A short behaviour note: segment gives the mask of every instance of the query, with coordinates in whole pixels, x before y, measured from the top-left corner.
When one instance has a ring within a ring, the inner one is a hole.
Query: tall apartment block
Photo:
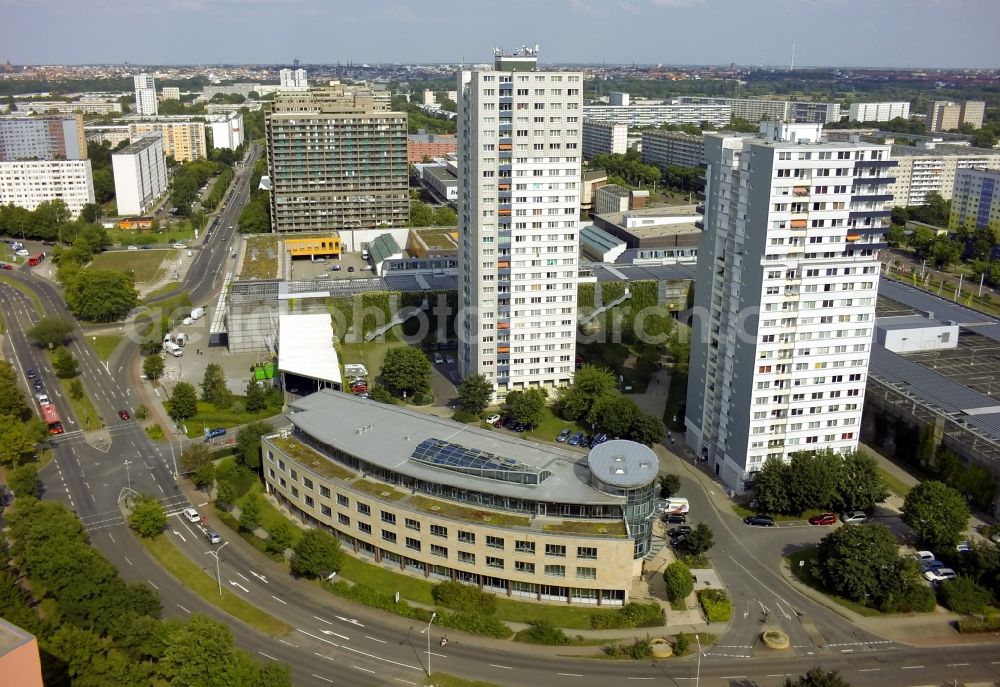
[[[682,96],[677,100],[682,103],[692,103],[724,105],[731,108],[732,117],[754,122],[772,120],[791,122],[827,123],[839,121],[841,116],[840,103],[833,103],[798,101],[789,101],[747,98],[725,98],[690,96]]]
[[[156,200],[166,191],[168,182],[167,166],[160,133],[154,132],[137,139],[127,146],[112,155],[112,162],[117,208],[119,215],[140,215],[148,211]]]
[[[981,128],[985,112],[985,101],[967,101],[959,103],[948,101],[934,101],[929,105],[926,121],[926,126],[929,131],[948,131],[959,128],[964,124],[968,123],[977,129]]]
[[[0,118],[0,161],[8,161],[32,159],[55,159],[78,160],[87,158],[86,136],[82,114],[67,116],[5,117]]]
[[[206,158],[208,148],[204,121],[155,121],[153,122],[132,122],[128,124],[130,140],[134,140],[148,133],[157,132],[161,134],[164,153],[167,157],[173,157],[176,162],[186,162]]]
[[[958,171],[965,169],[1000,169],[1000,151],[959,146],[950,146],[937,144],[933,148],[893,145],[892,156],[897,163],[889,193],[893,195],[893,206],[923,205],[928,193],[937,192],[946,200],[951,198]]]
[[[0,205],[10,204],[34,211],[40,203],[59,199],[64,202],[75,218],[80,212],[84,205],[95,202],[91,161],[85,160],[25,160],[0,162]]]
[[[910,104],[907,100],[899,102],[888,102],[854,103],[849,106],[849,121],[867,122],[872,121],[878,122],[891,120],[897,118],[909,119]]]
[[[409,218],[407,143],[407,117],[405,113],[390,111],[389,93],[364,84],[354,85],[335,84],[329,87],[280,93],[273,102],[266,116],[268,171],[272,183],[271,202],[273,231],[320,231],[407,225]]]
[[[951,211],[949,227],[953,230],[963,228],[973,231],[980,229],[991,229],[995,236],[1000,236],[1000,171],[993,171],[969,169],[957,170],[951,202]]]
[[[821,124],[765,123],[758,138],[706,135],[707,182],[703,237],[699,246],[695,316],[685,422],[690,443],[730,488],[743,492],[767,458],[787,460],[794,451],[828,449],[842,453],[857,448],[879,278],[878,251],[886,246],[891,159],[889,145],[821,142]]]
[[[655,165],[665,172],[668,167],[675,166],[693,168],[705,168],[704,136],[675,131],[649,130],[642,132],[642,150],[641,157],[643,163]]]
[[[459,302],[464,311],[459,328],[459,371],[463,375],[483,374],[494,383],[497,400],[504,400],[509,390],[562,386],[572,382],[575,355],[581,171],[582,73],[538,71],[536,51],[524,49],[511,55],[496,53],[494,68],[461,72],[458,77],[459,245]]]
[[[136,113],[145,116],[157,116],[158,112],[158,104],[154,78],[152,75],[143,73],[134,76],[134,84],[135,106]]]
[[[283,69],[279,70],[280,90],[298,90],[303,91],[308,89],[307,70],[299,68],[294,70],[290,69]]]
[[[600,154],[625,154],[628,149],[628,128],[626,124],[592,121],[584,121],[582,128],[582,142],[583,158],[587,161]]]

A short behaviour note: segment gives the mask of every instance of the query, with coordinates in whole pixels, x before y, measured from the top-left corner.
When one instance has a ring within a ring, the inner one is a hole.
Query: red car
[[[809,518],[808,522],[812,525],[834,525],[837,521],[837,517],[832,513],[825,513]]]
[[[127,410],[122,410],[118,411],[118,416],[119,416],[121,420],[126,421],[130,419],[130,415]]]

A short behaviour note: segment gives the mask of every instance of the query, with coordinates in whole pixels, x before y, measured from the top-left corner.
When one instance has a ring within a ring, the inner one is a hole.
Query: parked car
[[[944,581],[957,579],[957,575],[953,569],[949,568],[940,568],[936,570],[929,570],[924,573],[925,578],[933,583],[938,583]]]
[[[198,523],[201,519],[199,514],[194,508],[185,508],[182,512],[183,516],[191,523]]]
[[[341,271],[342,268],[340,264],[334,264],[331,268],[331,270],[335,272],[337,271]]]
[[[519,433],[523,433],[528,429],[528,425],[518,422],[513,428],[515,432]]]
[[[668,531],[668,535],[670,538],[674,538],[680,535],[690,535],[693,531],[691,527],[687,525],[683,525],[681,526],[672,528]]]
[[[961,553],[963,553],[971,551],[971,547],[969,541],[966,540],[961,542],[956,546],[956,550]]]
[[[583,448],[590,448],[593,443],[593,435],[587,435],[580,441],[580,446]]]
[[[578,431],[566,442],[570,445],[576,446],[579,445],[584,436],[583,432]]]
[[[670,543],[672,547],[676,547],[686,541],[689,537],[685,534],[679,534],[678,536],[670,538]]]
[[[842,516],[842,521],[846,524],[865,524],[868,520],[867,514],[862,511],[854,511],[850,513],[844,513]]]
[[[126,421],[130,419],[130,415],[128,411],[124,409],[118,411],[118,415],[121,420]]]
[[[504,429],[513,430],[518,423],[514,419],[513,417],[508,417],[504,419],[503,425],[502,425]]]
[[[938,570],[943,568],[946,566],[942,561],[935,559],[927,561],[923,561],[921,564],[921,569],[925,572]]]
[[[457,341],[452,340],[448,342],[448,349],[453,350],[457,350]]]
[[[491,425],[494,425],[497,421],[501,419],[501,416],[498,414],[493,414],[486,419],[486,422]]]
[[[560,443],[564,443],[569,440],[572,435],[572,431],[568,428],[564,428],[559,434],[556,438],[556,441]]]
[[[598,433],[595,437],[593,443],[594,446],[598,445],[607,441],[609,439],[605,433]]]
[[[348,267],[347,271],[352,273],[355,272],[355,267],[353,266],[348,266]]]
[[[836,523],[837,519],[833,513],[825,513],[809,518],[809,524],[814,525],[832,525]]]
[[[772,517],[764,514],[757,514],[759,515],[749,516],[744,519],[744,523],[749,526],[770,527],[775,527],[776,525]]]
[[[686,515],[679,513],[665,513],[663,516],[663,520],[668,524],[682,524],[686,523]]]
[[[505,419],[501,417],[492,423],[493,427],[498,429],[503,428],[504,423]]]
[[[131,251],[135,251],[139,250],[139,247],[135,245],[129,245],[127,248],[127,250]]]
[[[937,558],[933,552],[925,550],[921,550],[923,551],[918,551],[914,554],[914,558],[921,564],[928,563],[935,560]]]
[[[209,438],[214,438],[224,436],[228,431],[224,428],[213,428],[209,429],[206,436]]]
[[[433,362],[436,364],[443,364],[444,360],[443,356],[439,353],[435,352],[433,355]]]
[[[453,357],[454,356],[448,355],[445,358],[445,362],[448,364],[454,364],[455,361]]]

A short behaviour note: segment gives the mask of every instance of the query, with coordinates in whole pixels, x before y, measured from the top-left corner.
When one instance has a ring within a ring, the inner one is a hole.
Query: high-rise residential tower
[[[703,236],[699,248],[686,418],[689,442],[731,489],[743,491],[768,458],[787,460],[796,451],[828,449],[844,453],[857,447],[872,335],[879,272],[878,251],[884,247],[891,198],[886,189],[891,180],[890,146],[859,143],[828,143],[821,141],[821,124],[767,123],[758,138],[706,134],[707,181]]]
[[[31,159],[64,159],[71,160],[86,159],[88,155],[83,118],[81,114],[65,116],[0,117],[0,161],[9,161]]]
[[[522,49],[510,55],[496,51],[494,68],[461,72],[458,78],[459,240],[459,304],[463,311],[459,326],[459,371],[463,375],[483,374],[494,383],[497,400],[503,400],[510,390],[567,385],[572,380],[575,356],[581,168],[582,76],[579,72],[538,72],[536,50]]]
[[[154,77],[149,74],[142,73],[134,76],[135,110],[139,115],[150,116],[158,116],[158,104]]]

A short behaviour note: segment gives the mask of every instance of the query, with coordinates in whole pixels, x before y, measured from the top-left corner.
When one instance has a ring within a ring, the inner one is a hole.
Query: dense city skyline
[[[304,63],[428,63],[489,62],[491,47],[539,43],[543,63],[739,64],[788,66],[794,42],[796,65],[969,68],[997,66],[998,53],[990,30],[1000,22],[1000,5],[990,0],[837,0],[832,2],[769,0],[747,3],[740,0],[552,0],[542,3],[514,0],[501,6],[482,2],[440,4],[424,7],[397,0],[370,0],[362,4],[337,0],[217,0],[169,0],[165,2],[104,0],[92,3],[46,0],[31,4],[0,0],[6,7],[0,38],[6,52],[0,58],[19,64],[83,64],[127,62],[137,64],[289,63],[296,57]],[[520,16],[533,21],[505,29],[506,18]],[[139,26],[157,26],[155,40]],[[107,41],[87,40],[98,33],[115,38]],[[958,21],[959,13],[976,21]],[[927,35],[934,40],[914,40]]]

